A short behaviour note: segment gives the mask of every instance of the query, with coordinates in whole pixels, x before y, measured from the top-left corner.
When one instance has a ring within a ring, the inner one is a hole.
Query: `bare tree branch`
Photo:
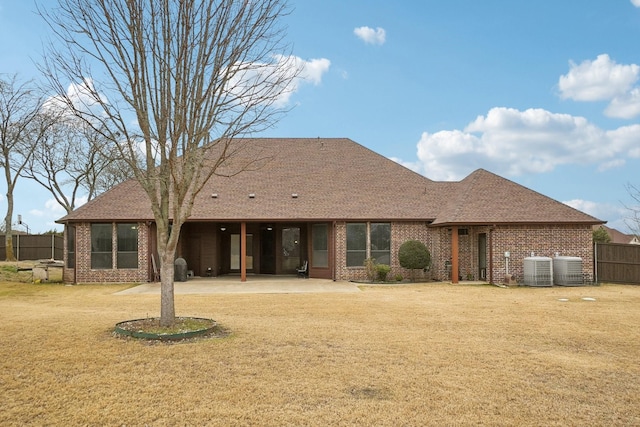
[[[634,201],[632,206],[624,206],[629,212],[629,216],[625,220],[626,224],[636,237],[640,237],[640,188],[629,183],[626,187],[628,193]]]

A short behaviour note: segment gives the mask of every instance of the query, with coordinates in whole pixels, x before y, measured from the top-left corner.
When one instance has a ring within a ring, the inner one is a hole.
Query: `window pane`
[[[117,256],[117,268],[121,269],[130,268],[138,268],[138,226],[134,223],[117,224],[117,245],[118,249]]]
[[[314,224],[312,227],[312,266],[317,267],[324,268],[328,267],[328,228],[327,224]]]
[[[391,227],[390,223],[371,223],[371,234],[370,238],[371,242],[371,257],[379,264],[383,264],[390,265],[391,257],[390,258],[391,238]]]
[[[112,269],[112,252],[106,253],[92,253],[91,258],[91,269]]]
[[[137,251],[138,247],[138,229],[137,224],[118,224],[117,228],[118,232],[118,251]]]
[[[137,252],[118,252],[117,257],[117,268],[122,269],[132,268],[134,269],[138,268],[138,256]]]
[[[76,228],[75,226],[69,225],[67,228],[67,268],[75,268],[75,248]]]
[[[364,265],[364,261],[366,257],[366,224],[362,223],[351,223],[346,226],[347,234],[347,267],[362,266]]]
[[[347,225],[347,250],[366,250],[366,224],[362,223],[352,223]]]
[[[347,267],[359,267],[364,266],[364,261],[366,257],[366,252],[364,251],[353,251],[351,252],[347,252]]]
[[[91,224],[91,269],[108,269],[112,268],[112,224]]]
[[[390,244],[391,238],[391,227],[389,223],[371,223],[371,251],[389,251],[391,246]]]
[[[374,261],[378,264],[383,264],[390,265],[390,251],[373,251],[372,249],[371,253],[371,257],[376,260]]]

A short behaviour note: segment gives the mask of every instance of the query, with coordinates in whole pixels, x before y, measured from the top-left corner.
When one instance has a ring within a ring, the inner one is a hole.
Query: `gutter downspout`
[[[598,242],[594,242],[594,255],[593,253],[594,261],[594,283],[598,284],[598,252],[597,245],[598,247]]]

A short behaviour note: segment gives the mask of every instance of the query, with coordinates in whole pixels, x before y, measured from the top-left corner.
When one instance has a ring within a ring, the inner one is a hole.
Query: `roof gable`
[[[546,196],[483,169],[478,169],[457,184],[455,193],[450,200],[440,212],[434,224],[465,224],[524,223],[584,223],[589,224],[602,223],[602,221]]]

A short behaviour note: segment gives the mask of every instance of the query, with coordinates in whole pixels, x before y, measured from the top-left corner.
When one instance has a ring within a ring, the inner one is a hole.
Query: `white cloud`
[[[442,180],[459,180],[478,168],[485,168],[500,174],[515,176],[527,173],[538,173],[549,172],[562,164],[597,164],[602,170],[622,165],[626,157],[640,157],[640,151],[637,147],[637,142],[640,137],[640,125],[625,126],[611,131],[602,130],[582,117],[554,113],[541,109],[518,110],[498,107],[490,110],[486,116],[479,116],[463,130],[446,130],[432,134],[425,132],[418,143],[417,152],[423,174],[431,179]]]
[[[354,34],[363,41],[368,44],[374,44],[381,45],[385,43],[386,39],[386,32],[383,28],[379,27],[375,29],[366,26],[354,28]]]
[[[640,0],[631,0],[631,2],[635,7],[639,7],[640,9]]]
[[[300,72],[298,76],[290,81],[288,86],[282,92],[275,106],[283,106],[288,104],[292,94],[298,91],[301,85],[305,82],[309,82],[315,85],[320,85],[323,75],[329,70],[331,63],[327,58],[313,59],[308,61],[296,56],[291,56],[287,57],[281,56],[279,60],[282,64],[288,64],[290,70],[299,70]]]
[[[29,211],[29,214],[33,216],[42,218],[44,217],[48,218],[52,218],[56,220],[67,214],[66,210],[54,199],[52,198],[46,200],[44,205],[44,209],[33,209]],[[87,195],[77,197],[75,203],[75,207],[77,208],[87,203]]]
[[[563,99],[571,99],[579,101],[590,101],[609,100],[627,93],[639,78],[640,68],[637,64],[625,65],[617,64],[606,54],[601,54],[594,61],[586,60],[579,64],[571,62],[569,72],[559,78],[559,84],[560,94]]]
[[[92,79],[86,78],[80,83],[71,83],[68,87],[65,99],[59,96],[49,98],[43,105],[43,109],[50,109],[57,113],[59,111],[66,112],[70,117],[74,117],[67,105],[67,102],[71,102],[75,109],[98,116],[104,114],[101,104],[107,104],[106,97],[98,92],[95,87]]]
[[[239,71],[229,80],[228,85],[233,96],[237,98],[234,102],[243,104],[243,98],[254,99],[261,94],[268,99],[278,91],[278,95],[274,103],[275,107],[282,107],[288,104],[292,94],[298,91],[301,85],[306,81],[316,85],[320,84],[323,76],[330,67],[330,60],[324,58],[307,61],[297,56],[290,56],[276,55],[274,64],[258,63],[237,65]],[[286,87],[280,84],[282,80],[287,83]],[[293,73],[299,73],[292,79]]]
[[[309,61],[305,61],[299,58],[296,58],[302,67],[302,72],[301,77],[315,85],[319,85],[321,82],[323,74],[329,70],[330,66],[330,60],[325,58],[317,59],[313,59]]]
[[[419,162],[407,162],[402,160],[402,159],[395,157],[390,157],[389,159],[413,171],[419,173],[421,173],[422,168],[422,164]]]
[[[630,119],[640,115],[640,88],[636,87],[627,93],[614,98],[605,110],[605,114],[610,117],[615,117],[619,118]]]
[[[571,199],[573,200],[563,201],[562,203],[593,216],[598,217],[602,216],[604,213],[613,211],[617,214],[621,214],[621,207],[617,207],[609,204],[605,204],[581,199]]]
[[[629,216],[629,210],[622,205],[616,205],[608,203],[602,203],[579,199],[572,199],[574,200],[563,201],[563,203],[574,208],[604,221],[607,221],[607,226],[615,229],[624,233],[629,233],[630,231],[624,219]]]

